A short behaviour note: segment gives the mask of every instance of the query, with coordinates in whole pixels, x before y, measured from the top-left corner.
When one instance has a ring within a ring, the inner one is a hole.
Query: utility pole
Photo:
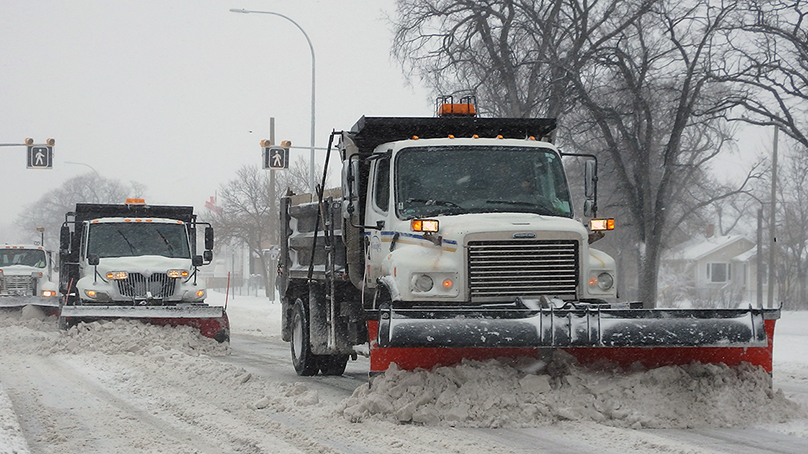
[[[779,127],[775,126],[774,132],[773,149],[771,179],[772,177],[771,188],[771,205],[769,222],[770,224],[770,235],[768,265],[768,281],[767,304],[767,308],[773,308],[774,292],[776,287],[775,264],[776,240],[776,193],[777,171],[777,161],[778,143]]]
[[[275,189],[275,170],[269,169],[269,208],[270,220],[269,237],[270,247],[274,246],[277,242],[277,230],[278,214],[275,209],[275,202],[276,198]],[[276,275],[275,270],[274,261],[271,253],[269,259],[268,282],[270,286],[267,292],[269,297],[269,302],[274,302],[275,290],[275,279]],[[275,138],[275,117],[270,117],[270,141],[272,145],[276,145]]]

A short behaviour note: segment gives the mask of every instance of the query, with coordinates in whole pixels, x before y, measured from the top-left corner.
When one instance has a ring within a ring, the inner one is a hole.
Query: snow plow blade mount
[[[594,306],[586,308],[528,310],[524,311],[504,310],[461,311],[453,310],[428,310],[386,309],[381,311],[379,320],[368,323],[376,342],[371,347],[371,365],[373,369],[373,347],[384,362],[374,365],[384,371],[389,362],[396,362],[401,368],[429,368],[436,365],[449,365],[464,359],[477,359],[520,356],[537,356],[539,349],[563,348],[585,365],[608,359],[626,367],[639,363],[648,368],[693,362],[737,364],[743,361],[762,366],[770,373],[774,323],[781,313],[779,309],[602,309]],[[426,360],[413,360],[415,356],[432,355],[433,365]]]
[[[149,324],[176,326],[186,325],[198,329],[203,336],[222,342],[229,341],[229,320],[223,307],[217,306],[94,306],[72,306],[66,305],[61,307],[60,314],[60,327],[67,328],[81,322],[90,322],[100,320],[125,319],[136,319]]]

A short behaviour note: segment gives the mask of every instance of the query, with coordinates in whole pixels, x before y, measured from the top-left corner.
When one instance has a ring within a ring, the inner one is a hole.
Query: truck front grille
[[[170,278],[164,273],[155,273],[148,277],[138,273],[129,273],[128,278],[124,280],[117,281],[120,294],[127,297],[140,299],[150,297],[156,299],[161,299],[169,297],[173,295],[175,290],[176,282],[176,278]]]
[[[471,302],[512,301],[516,296],[534,298],[541,296],[575,296],[578,280],[578,242],[573,240],[503,240],[501,241],[472,241],[468,243],[468,272]]]
[[[6,275],[1,278],[3,282],[0,282],[0,289],[3,293],[21,296],[33,296],[35,289],[34,278],[30,276]]]

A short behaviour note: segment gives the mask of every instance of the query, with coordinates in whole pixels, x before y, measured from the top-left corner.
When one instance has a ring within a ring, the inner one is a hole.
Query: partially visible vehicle
[[[30,305],[42,308],[47,315],[55,315],[58,311],[59,304],[57,286],[53,279],[53,265],[51,252],[46,250],[42,246],[7,243],[0,247],[0,308],[18,308]]]
[[[205,301],[207,294],[203,279],[199,279],[199,266],[211,263],[214,238],[211,224],[198,222],[191,206],[150,206],[142,199],[128,199],[125,204],[77,204],[74,212],[68,212],[60,233],[60,291],[62,298],[59,327],[66,328],[82,321],[128,318],[159,325],[188,325],[199,329],[203,335],[221,342],[229,341],[229,323],[224,306],[209,306]],[[197,231],[200,225],[206,225],[204,232],[205,249],[202,255],[196,255]]]

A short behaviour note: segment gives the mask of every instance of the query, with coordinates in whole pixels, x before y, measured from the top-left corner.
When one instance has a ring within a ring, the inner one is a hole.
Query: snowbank
[[[372,382],[372,386],[357,388],[352,397],[343,404],[342,413],[348,419],[358,422],[368,419],[379,419],[397,423],[474,427],[534,427],[566,420],[595,422],[617,427],[644,428],[678,428],[746,426],[758,423],[778,423],[805,416],[799,405],[787,399],[781,391],[772,392],[770,375],[761,369],[749,365],[731,368],[724,365],[698,364],[682,367],[664,367],[642,372],[595,372],[579,367],[571,356],[559,351],[541,373],[523,372],[525,365],[512,366],[496,361],[470,362],[454,367],[440,367],[432,371],[403,371],[392,368]]]
[[[304,419],[340,417],[346,424],[445,427],[536,427],[568,421],[624,428],[744,427],[754,425],[777,425],[783,430],[807,437],[805,402],[795,403],[778,390],[772,390],[769,374],[751,367],[730,368],[722,365],[695,365],[626,373],[610,370],[592,371],[580,368],[570,356],[558,352],[549,363],[467,362],[459,366],[409,372],[392,368],[371,383],[358,386],[351,397],[337,403],[325,401],[301,379],[298,383],[268,380],[216,359],[229,354],[229,347],[204,337],[189,327],[152,326],[126,320],[78,325],[63,333],[57,330],[55,317],[46,317],[32,307],[17,313],[0,313],[0,354],[57,356],[101,375],[97,378],[120,392],[154,402],[155,408],[170,407],[173,396],[160,394],[161,385],[175,383],[189,394],[201,424],[216,424],[216,408],[227,408],[229,412],[263,412],[267,414],[298,414]],[[280,305],[261,298],[238,297],[228,309],[234,333],[272,337],[279,336]],[[784,313],[783,336],[775,339],[775,375],[786,371],[797,381],[808,381],[808,349],[800,330],[808,316],[801,315],[790,321]],[[0,385],[0,447],[19,445],[19,426]],[[27,452],[24,446],[8,452]]]

